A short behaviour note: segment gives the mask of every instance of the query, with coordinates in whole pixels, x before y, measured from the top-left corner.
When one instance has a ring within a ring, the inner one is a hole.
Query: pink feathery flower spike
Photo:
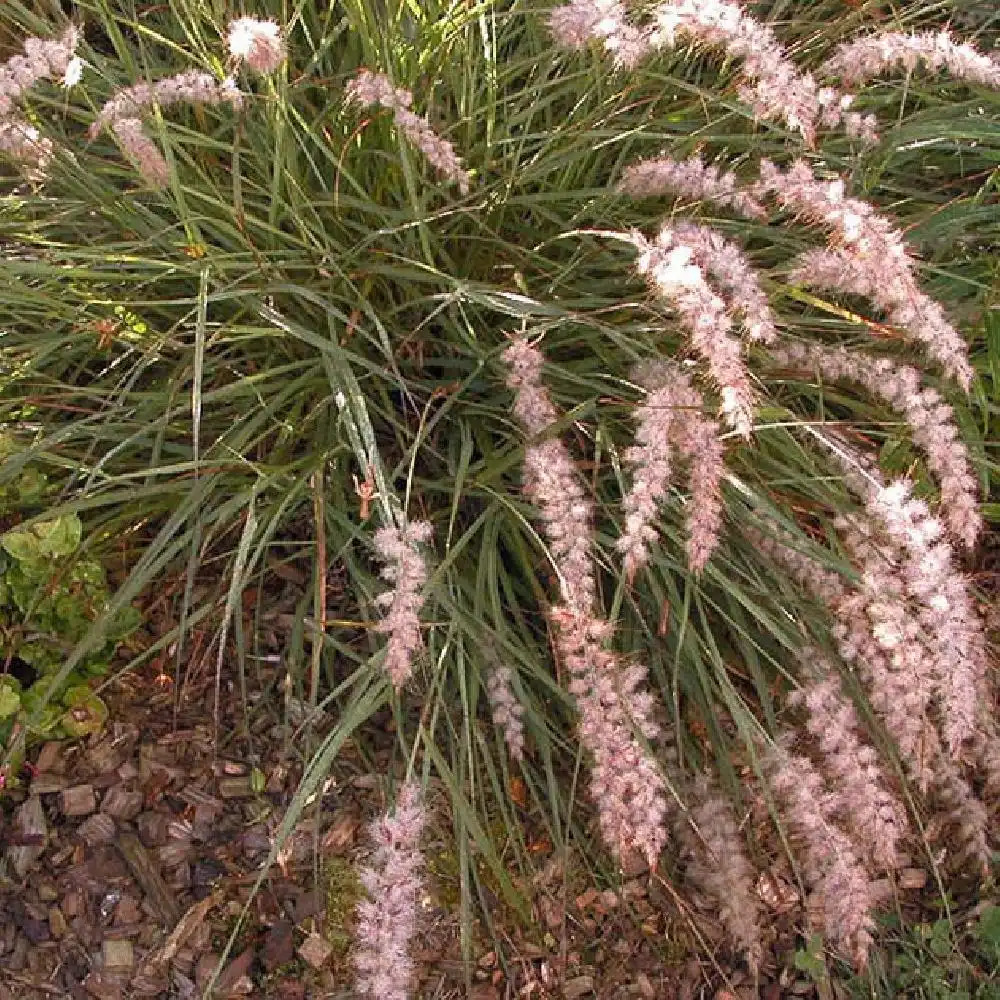
[[[148,109],[155,105],[163,107],[179,103],[186,103],[214,105],[228,103],[238,109],[242,104],[242,95],[231,79],[219,82],[212,74],[195,70],[188,70],[152,84],[143,82],[119,91],[105,104],[88,131],[90,139],[96,138],[104,128],[121,118],[141,118]]]
[[[227,45],[231,57],[238,61],[245,61],[248,66],[257,73],[265,75],[275,72],[285,60],[287,55],[285,44],[279,24],[272,20],[260,20],[250,17],[241,17],[231,21],[228,28]]]
[[[650,33],[629,23],[626,7],[618,0],[573,0],[553,9],[548,21],[550,31],[557,43],[565,48],[579,50],[586,48],[592,42],[599,42],[614,59],[616,68],[633,69],[650,51]]]
[[[80,64],[74,53],[79,40],[79,30],[71,23],[59,38],[49,39],[30,37],[23,42],[23,53],[13,56],[0,66],[0,150],[12,160],[22,165],[28,178],[37,181],[44,180],[54,152],[52,141],[41,136],[37,128],[24,121],[14,113],[15,103],[39,81],[61,79],[68,85],[75,80]]]
[[[706,202],[730,209],[747,218],[762,220],[767,217],[767,210],[753,195],[741,188],[735,174],[721,170],[717,165],[706,165],[699,155],[681,161],[666,155],[635,163],[625,168],[617,190],[636,198],[673,194],[689,200]]]
[[[849,380],[859,383],[869,392],[902,413],[909,425],[914,443],[925,452],[928,466],[937,478],[941,489],[940,515],[952,536],[967,547],[972,547],[983,530],[983,524],[979,509],[979,487],[970,462],[967,448],[961,438],[952,409],[935,389],[923,386],[922,375],[916,368],[899,364],[887,358],[876,358],[842,347],[828,347],[816,344],[788,343],[771,351],[777,365],[793,368],[817,370],[826,381]]]
[[[876,905],[875,891],[849,837],[838,827],[832,815],[830,798],[822,777],[808,758],[792,755],[780,748],[774,748],[769,762],[770,782],[785,819],[802,850],[803,872],[806,881],[817,898],[817,909],[824,933],[850,957],[858,968],[865,966],[875,924],[871,915]]]
[[[783,567],[806,592],[827,606],[833,618],[832,632],[843,660],[856,668],[872,705],[895,742],[916,781],[925,791],[933,780],[930,750],[938,741],[928,711],[934,696],[935,661],[921,638],[921,627],[912,612],[890,547],[878,537],[869,519],[838,517],[833,526],[858,569],[858,582],[855,586],[808,554],[793,547],[793,539],[777,527],[771,537],[746,526],[742,529],[759,551]]]
[[[932,72],[947,71],[951,76],[990,88],[1000,89],[1000,61],[980,52],[972,44],[955,42],[948,31],[907,33],[890,31],[873,34],[841,44],[821,70],[825,75],[841,79],[849,85],[859,85],[897,67],[910,73],[922,65]]]
[[[903,757],[916,764],[922,781],[926,784],[928,742],[925,737],[927,709],[935,700],[943,733],[952,756],[959,757],[975,733],[978,705],[985,692],[988,661],[984,629],[964,575],[957,570],[942,522],[933,516],[925,502],[912,497],[913,482],[901,478],[887,485],[869,475],[857,476],[852,457],[842,448],[831,449],[846,472],[845,483],[864,500],[866,520],[841,517],[835,522],[851,552],[863,567],[858,589],[836,609],[846,628],[856,628],[856,621],[866,618],[879,653],[872,661],[878,668],[867,681],[873,688],[884,682],[884,667],[906,688],[872,700],[878,711],[901,711],[904,705],[913,742],[903,743],[894,730]]]
[[[727,309],[741,315],[747,338],[754,342],[769,344],[777,338],[775,319],[766,296],[754,271],[741,248],[710,227],[688,222],[678,222],[672,226],[675,242],[691,249],[694,262],[707,273],[722,293]]]
[[[395,87],[385,75],[363,69],[345,86],[347,100],[363,107],[379,106],[392,111],[394,122],[409,142],[420,151],[442,178],[456,184],[463,195],[469,194],[471,180],[469,172],[464,169],[452,143],[438,136],[425,117],[417,115],[410,110],[412,95],[410,91]]]
[[[696,575],[703,570],[718,545],[722,530],[722,505],[721,482],[725,472],[724,451],[717,424],[699,414],[683,427],[678,442],[680,453],[689,461],[689,476],[690,496],[687,518],[687,555],[689,567]]]
[[[673,472],[673,453],[676,448],[676,422],[688,418],[682,407],[694,404],[693,392],[679,380],[665,378],[662,385],[650,384],[645,402],[637,408],[635,415],[638,426],[634,443],[624,454],[625,461],[632,467],[632,485],[623,499],[624,529],[615,546],[623,556],[623,567],[627,579],[631,582],[638,571],[648,563],[651,545],[657,542],[658,534],[652,526],[660,505],[666,496]]]
[[[593,606],[596,594],[592,554],[593,508],[580,480],[576,466],[564,443],[556,437],[527,444],[524,459],[524,489],[537,508],[544,522],[553,564],[559,578],[563,602],[573,608],[585,611]],[[539,351],[522,339],[517,339],[505,351],[503,357],[508,366],[508,386],[515,391],[514,413],[528,432],[534,435],[541,433],[556,417],[556,411],[541,380],[543,357]]]
[[[384,610],[384,618],[375,626],[378,632],[388,635],[384,668],[398,691],[409,679],[413,670],[413,661],[422,648],[419,613],[423,600],[423,589],[427,576],[426,562],[418,547],[429,542],[433,532],[431,524],[426,521],[413,521],[402,530],[392,525],[384,526],[375,534],[375,545],[381,559],[386,563],[381,572],[382,577],[394,585],[392,589],[376,597],[376,604]]]
[[[816,650],[809,650],[807,667],[812,671],[819,668],[825,676],[808,684],[790,699],[790,704],[803,704],[808,712],[806,729],[816,742],[823,768],[832,784],[834,808],[854,837],[855,844],[880,870],[891,871],[901,866],[901,848],[908,826],[905,810],[889,789],[875,749],[861,742],[859,721],[853,704],[844,696],[834,667],[823,660]]]
[[[652,36],[653,48],[674,48],[679,34],[724,50],[728,56],[741,62],[740,73],[743,80],[739,90],[740,97],[749,104],[759,120],[783,119],[790,129],[800,132],[807,145],[814,146],[818,126],[832,128],[843,122],[850,134],[871,142],[874,138],[874,121],[849,112],[852,95],[842,95],[832,88],[820,88],[811,74],[800,72],[770,28],[754,19],[737,4],[726,0],[670,0],[653,11],[657,27]]]
[[[624,666],[602,646],[611,637],[611,626],[595,615],[596,591],[594,562],[591,550],[593,539],[593,507],[580,484],[578,473],[566,446],[556,437],[525,448],[525,489],[542,515],[553,561],[559,577],[563,603],[549,613],[556,628],[556,643],[571,678],[568,687],[580,714],[579,730],[582,744],[592,757],[591,793],[597,806],[603,840],[618,857],[638,849],[654,867],[667,837],[668,796],[664,777],[636,734],[652,740],[659,732],[652,719],[653,697],[642,689],[646,671],[639,665]],[[555,419],[556,411],[541,380],[543,357],[536,347],[519,338],[504,351],[509,385],[515,392],[514,412],[528,432],[537,436]]]
[[[959,757],[964,744],[974,736],[977,718],[977,705],[984,693],[988,671],[988,657],[984,629],[965,578],[955,565],[951,547],[945,539],[943,525],[931,513],[925,502],[912,496],[912,482],[901,478],[885,487],[872,489],[865,503],[871,516],[886,532],[895,550],[897,572],[915,613],[910,617],[921,629],[920,637],[933,663],[933,679],[942,718],[941,726],[945,741],[953,756]]]
[[[623,556],[623,568],[629,581],[648,563],[650,547],[659,537],[652,525],[672,478],[674,453],[688,462],[691,493],[687,515],[687,554],[689,568],[695,573],[701,572],[718,543],[722,521],[721,478],[724,472],[723,448],[716,423],[703,417],[704,399],[692,386],[688,376],[673,366],[664,364],[655,366],[640,375],[639,380],[648,390],[646,401],[637,409],[636,444],[627,450],[624,457],[633,470],[633,484],[623,499],[624,529],[615,546]]]
[[[925,346],[926,352],[967,390],[973,376],[963,337],[947,320],[940,306],[923,293],[917,285],[914,262],[902,235],[867,202],[846,196],[843,179],[827,182],[819,180],[805,161],[798,160],[784,173],[770,161],[762,161],[757,192],[772,195],[784,207],[832,232],[830,249],[809,251],[801,257],[792,279],[814,286],[863,295],[886,312],[888,321]]]
[[[160,150],[146,132],[140,119],[123,117],[114,119],[111,124],[112,130],[122,148],[133,162],[140,173],[153,188],[165,188],[169,179],[169,167]]]
[[[523,759],[524,751],[524,730],[523,717],[524,709],[513,690],[512,671],[506,665],[492,669],[487,680],[487,692],[490,703],[493,723],[503,732],[508,751],[512,759],[519,761]]]
[[[418,845],[425,823],[425,815],[418,786],[411,780],[400,789],[394,812],[375,821],[370,830],[377,848],[372,864],[360,871],[359,878],[368,895],[357,907],[355,967],[356,975],[355,987],[359,995],[377,1000],[409,1000],[414,970],[410,949],[417,925],[417,909],[423,886],[421,871],[424,863]]]
[[[730,801],[704,776],[699,776],[694,785],[689,815],[680,815],[674,827],[688,859],[686,876],[709,895],[717,907],[720,923],[745,952],[751,971],[757,971],[763,956],[761,910],[752,866]]]
[[[105,127],[110,127],[120,146],[142,175],[153,187],[162,188],[167,185],[169,174],[165,158],[143,127],[142,117],[154,104],[163,107],[179,103],[215,104],[228,103],[238,109],[242,104],[242,95],[231,80],[219,81],[210,74],[194,70],[189,70],[152,84],[143,82],[119,91],[106,103],[89,129],[88,136],[95,139]]]
[[[45,79],[53,80],[71,78],[76,64],[74,54],[80,37],[78,29],[71,23],[57,39],[26,38],[23,44],[23,54],[13,56],[0,66],[0,119],[12,114],[16,101],[38,82]]]
[[[639,735],[652,742],[660,733],[652,717],[654,697],[643,689],[647,671],[639,664],[624,667],[615,655],[603,647],[613,631],[608,623],[589,613],[562,607],[554,608],[550,614],[557,627],[556,643],[570,678],[567,689],[574,696],[580,716],[579,734],[584,747],[593,757],[590,792],[597,806],[602,839],[619,859],[634,851],[640,851],[654,870],[666,840],[669,805],[667,785],[659,767],[640,742]]]
[[[857,669],[872,705],[882,719],[919,786],[925,790],[932,780],[928,747],[938,741],[929,712],[935,692],[937,661],[923,640],[922,629],[914,617],[890,549],[869,520],[840,518],[834,520],[834,528],[857,568],[860,580],[834,607],[833,633],[841,657]]]
[[[728,423],[744,437],[750,438],[753,424],[753,394],[748,371],[742,357],[740,342],[732,336],[732,324],[724,302],[707,284],[703,271],[695,262],[695,252],[667,225],[660,232],[655,243],[649,243],[640,233],[633,233],[630,240],[639,252],[637,268],[656,292],[674,307],[693,347],[704,360],[721,396],[721,412]]]

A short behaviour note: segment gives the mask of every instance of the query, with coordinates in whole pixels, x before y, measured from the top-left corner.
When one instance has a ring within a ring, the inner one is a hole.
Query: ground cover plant
[[[389,712],[397,750],[387,762],[360,925],[357,989],[388,998],[414,991],[406,939],[416,920],[425,796],[441,788],[456,844],[464,957],[489,930],[489,897],[522,914],[539,838],[560,858],[584,858],[600,885],[642,868],[713,901],[726,932],[720,951],[764,979],[775,974],[773,873],[785,870],[804,939],[862,968],[900,872],[926,864],[941,888],[991,877],[989,822],[999,779],[987,616],[989,578],[972,575],[987,541],[982,501],[994,489],[997,331],[977,338],[996,283],[999,62],[989,54],[988,17],[978,46],[941,30],[951,8],[933,5],[678,2],[647,6],[577,0],[551,9],[517,3],[264,5],[236,19],[183,0],[154,5],[78,3],[69,12],[6,4],[3,25],[22,51],[0,73],[5,184],[0,320],[6,450],[0,480],[12,502],[3,549],[71,524],[67,568],[105,558],[115,581],[63,648],[44,695],[63,699],[145,594],[167,593],[174,623],[124,669],[168,655],[180,677],[197,628],[210,630],[212,667],[233,666],[244,690],[255,685],[274,580],[307,579],[281,642],[282,686],[268,693],[338,719],[321,740],[303,731],[304,779],[284,826],[290,832],[348,741],[363,747]],[[41,715],[5,733],[5,781]],[[37,632],[49,578],[16,605]],[[17,493],[28,471],[45,479],[44,505]]]

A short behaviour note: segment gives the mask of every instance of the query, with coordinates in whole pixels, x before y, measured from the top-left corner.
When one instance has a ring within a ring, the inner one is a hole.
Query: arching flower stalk
[[[940,516],[953,538],[971,548],[982,531],[982,520],[978,508],[978,485],[971,466],[966,445],[961,439],[952,409],[935,389],[923,386],[922,374],[915,368],[846,348],[802,343],[787,343],[770,351],[776,365],[796,369],[815,370],[826,380],[856,382],[903,414],[910,428],[914,443],[926,453],[928,467],[938,478],[941,490]]]
[[[807,712],[806,730],[814,740],[821,764],[831,787],[831,808],[854,838],[855,848],[879,870],[890,871],[900,866],[901,843],[907,833],[908,824],[905,810],[895,795],[891,793],[875,750],[860,740],[861,727],[854,706],[844,695],[834,666],[825,662],[814,649],[801,658],[810,673],[818,676],[793,695],[789,703],[803,705]]]
[[[141,83],[119,90],[103,107],[87,133],[92,140],[104,129],[120,118],[139,118],[155,105],[162,108],[181,103],[213,105],[228,103],[238,110],[242,105],[242,95],[231,79],[220,81],[211,74],[196,70],[188,70],[152,83]]]
[[[814,910],[827,937],[842,948],[859,969],[864,967],[871,944],[874,921],[872,915],[877,903],[876,893],[851,840],[838,825],[832,810],[830,797],[822,777],[808,758],[791,754],[778,746],[771,753],[768,763],[769,780],[783,816],[801,850],[803,876],[816,898]]]
[[[346,85],[347,100],[362,107],[380,106],[393,112],[393,120],[409,143],[421,152],[438,174],[447,181],[456,184],[463,195],[470,193],[471,175],[464,169],[452,143],[437,135],[426,117],[419,116],[410,110],[412,95],[410,91],[395,87],[386,76],[363,69]]]
[[[418,786],[411,780],[400,789],[394,812],[375,821],[371,827],[371,836],[377,848],[372,864],[360,871],[359,878],[369,897],[358,904],[354,960],[357,994],[376,1000],[409,1000],[414,970],[410,949],[417,925],[417,907],[423,888],[421,873],[423,862],[419,844],[425,823],[425,814]]]
[[[665,226],[651,244],[638,232],[629,237],[639,253],[636,270],[646,277],[651,287],[675,309],[695,351],[704,359],[711,377],[718,387],[721,399],[721,412],[725,420],[745,438],[751,435],[753,423],[753,395],[749,374],[743,360],[739,340],[732,336],[732,323],[723,300],[709,287],[702,269],[695,263],[695,253],[671,227]]]
[[[549,612],[556,631],[556,644],[569,675],[568,690],[575,700],[580,717],[579,731],[582,744],[592,758],[591,793],[596,805],[603,839],[617,858],[636,850],[644,854],[650,866],[655,866],[667,836],[667,789],[662,773],[640,739],[652,740],[659,732],[652,718],[653,697],[643,690],[646,669],[638,665],[624,666],[605,646],[612,633],[611,626],[597,615],[591,503],[582,490],[576,468],[564,443],[556,437],[528,444],[525,450],[525,490],[539,510],[560,584],[562,603]],[[557,413],[541,381],[543,358],[538,349],[518,338],[504,351],[509,387],[515,391],[514,412],[528,433],[542,433]]]
[[[783,120],[789,129],[799,132],[808,146],[814,146],[818,127],[834,128],[843,122],[849,134],[870,143],[876,140],[874,119],[848,111],[854,97],[827,87],[820,87],[811,74],[799,70],[769,27],[756,20],[738,4],[724,0],[671,0],[654,9],[656,28],[652,40],[653,48],[674,48],[680,35],[723,50],[729,58],[740,61],[739,73],[742,79],[738,93],[759,120]]]
[[[910,339],[922,343],[927,353],[968,390],[973,375],[963,337],[946,319],[943,309],[918,288],[913,259],[901,234],[867,202],[846,196],[843,180],[819,181],[806,161],[798,160],[785,172],[766,159],[761,165],[758,194],[772,194],[781,205],[813,223],[826,227],[832,235],[830,248],[808,251],[800,257],[791,279],[807,285],[864,296],[885,312],[887,322],[905,332]]]
[[[820,70],[823,75],[840,79],[852,86],[859,85],[898,67],[909,73],[921,66],[934,73],[946,71],[953,77],[990,88],[1000,89],[1000,61],[982,53],[972,44],[956,42],[948,31],[910,33],[886,31],[855,39],[841,44]]]
[[[238,110],[242,105],[242,95],[231,80],[219,81],[211,74],[195,70],[189,70],[151,84],[144,82],[118,91],[103,107],[88,132],[91,139],[96,138],[104,128],[110,127],[123,150],[152,187],[163,188],[168,180],[168,167],[165,159],[143,127],[142,118],[153,106],[166,107],[180,103],[217,105],[228,103]]]
[[[729,209],[744,217],[757,220],[767,219],[767,211],[761,202],[741,187],[735,173],[723,171],[714,164],[706,165],[698,154],[681,161],[665,155],[626,166],[617,189],[622,193],[638,198],[670,194],[693,201],[705,202]]]
[[[393,584],[393,588],[375,598],[376,604],[385,611],[385,616],[376,626],[377,631],[389,636],[383,666],[398,691],[412,675],[414,659],[422,648],[419,613],[423,600],[423,590],[427,576],[427,566],[418,546],[429,542],[433,532],[431,524],[426,521],[413,521],[401,530],[394,525],[385,526],[376,533],[375,546],[385,565],[381,572],[382,577]]]

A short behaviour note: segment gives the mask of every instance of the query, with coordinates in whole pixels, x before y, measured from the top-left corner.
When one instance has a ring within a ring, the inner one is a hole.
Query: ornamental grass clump
[[[89,4],[73,29],[13,0],[0,10],[8,34],[61,40],[56,58],[7,65],[0,143],[19,168],[31,143],[55,151],[43,176],[4,175],[0,420],[19,444],[0,463],[4,523],[31,532],[70,514],[84,525],[89,557],[107,556],[119,585],[103,615],[64,653],[55,688],[106,639],[113,616],[135,605],[156,614],[149,647],[121,648],[122,668],[189,671],[258,704],[278,695],[304,770],[287,823],[337,789],[400,788],[395,813],[378,822],[357,925],[354,990],[388,998],[414,995],[422,903],[418,844],[432,800],[449,838],[458,906],[428,906],[466,959],[493,922],[474,923],[485,900],[511,920],[530,914],[540,869],[593,873],[595,885],[669,876],[699,941],[702,901],[727,931],[706,969],[747,963],[767,985],[791,975],[777,919],[859,966],[867,960],[889,897],[908,915],[917,908],[901,872],[920,867],[953,896],[988,874],[1000,791],[992,649],[983,619],[987,496],[999,468],[992,436],[996,367],[983,332],[1000,230],[994,191],[999,107],[986,46],[943,36],[939,9],[923,2],[876,24],[865,6],[793,0],[774,22],[763,5],[687,0],[635,7],[613,0],[578,0],[541,10],[512,4],[297,5],[294,18],[270,0],[226,23],[206,8],[170,0],[135,15]],[[46,716],[44,698],[3,750],[0,781],[7,781]],[[500,926],[492,943],[513,993],[534,988],[507,946],[521,931]],[[26,466],[45,472],[44,504],[12,489]],[[78,48],[87,79],[55,95],[26,79],[76,78]],[[14,645],[45,627],[28,598]],[[791,888],[780,909],[762,889],[782,869]],[[138,185],[102,133],[114,140],[148,183]],[[612,997],[620,987],[595,969],[595,993]],[[644,969],[656,969],[656,951],[638,934]],[[913,69],[904,86],[874,77]]]

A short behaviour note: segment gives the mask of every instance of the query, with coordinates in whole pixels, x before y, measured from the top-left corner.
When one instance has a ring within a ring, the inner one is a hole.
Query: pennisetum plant
[[[1000,215],[986,196],[998,146],[984,106],[997,112],[1000,62],[941,29],[920,3],[888,24],[831,0],[782,6],[791,23],[768,23],[766,9],[720,0],[677,0],[631,9],[617,0],[574,0],[544,12],[515,3],[301,5],[283,22],[276,4],[223,25],[182,0],[170,0],[141,18],[82,2],[74,24],[45,23],[17,2],[0,15],[31,36],[0,71],[0,146],[11,168],[0,311],[3,419],[29,456],[61,480],[51,511],[85,511],[95,538],[126,539],[129,566],[107,614],[176,579],[176,625],[128,666],[183,644],[194,623],[209,623],[245,668],[257,639],[230,625],[246,587],[268,588],[285,545],[313,561],[313,611],[277,641],[282,662],[314,665],[281,681],[316,706],[324,693],[339,719],[303,776],[295,810],[313,794],[347,738],[364,742],[373,713],[390,704],[402,768],[381,776],[400,791],[371,832],[378,852],[363,874],[355,984],[361,995],[404,998],[416,989],[411,954],[431,783],[449,791],[455,838],[475,843],[481,864],[462,851],[462,912],[468,920],[484,878],[517,907],[533,860],[520,848],[512,866],[476,815],[493,810],[523,848],[507,789],[515,771],[561,858],[579,852],[603,880],[641,860],[654,876],[677,860],[689,885],[714,900],[734,951],[762,976],[774,973],[771,918],[757,877],[787,853],[801,889],[801,919],[855,966],[866,963],[888,880],[920,851],[941,877],[987,874],[997,759],[989,642],[969,569],[985,530],[979,504],[996,467],[969,412],[992,375],[971,350],[968,319],[981,304]],[[575,755],[582,759],[591,806],[570,807]],[[326,576],[334,559],[349,581],[333,610]],[[67,672],[99,635],[101,622],[67,658]],[[953,831],[944,850],[926,830]]]

